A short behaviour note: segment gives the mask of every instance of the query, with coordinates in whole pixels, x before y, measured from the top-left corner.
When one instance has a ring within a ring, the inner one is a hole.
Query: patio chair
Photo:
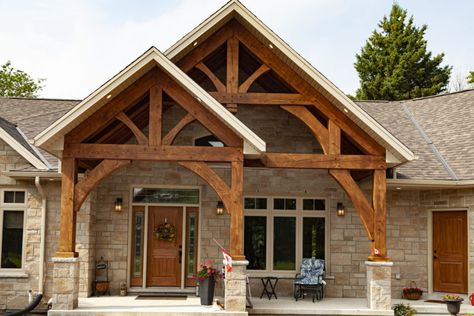
[[[294,296],[296,301],[301,298],[310,293],[312,293],[312,299],[314,303],[315,300],[322,300],[324,296],[324,287],[325,283],[323,279],[324,273],[324,260],[320,259],[310,258],[304,258],[301,265],[300,273],[295,275],[294,284]]]

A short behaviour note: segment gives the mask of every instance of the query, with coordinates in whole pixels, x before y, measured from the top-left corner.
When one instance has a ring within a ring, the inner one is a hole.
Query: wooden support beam
[[[243,243],[244,245],[244,234],[243,230],[244,224],[243,195],[243,176],[244,170],[242,161],[241,161],[231,163],[231,194],[232,204],[230,212],[231,216],[230,231],[230,252],[234,260],[245,260]]]
[[[251,75],[239,86],[238,91],[240,93],[246,93],[250,87],[259,77],[271,69],[271,68],[264,64],[263,64]]]
[[[242,26],[237,24],[234,28],[235,35],[243,45],[244,45],[264,63],[270,67],[275,72],[302,95],[306,96],[306,100],[310,100],[312,104],[316,107],[330,119],[334,121],[351,139],[363,149],[366,154],[381,155],[385,154],[385,149],[368,135],[367,133],[358,126],[345,114],[334,105],[311,84],[305,80],[300,75],[277,56],[273,50],[259,40]],[[282,104],[292,104],[287,102]]]
[[[171,80],[166,80],[163,84],[163,90],[174,100],[189,113],[194,117],[214,135],[222,141],[225,145],[233,147],[241,147],[243,144],[243,140],[219,118],[218,118],[200,103],[179,85],[168,77]]]
[[[75,158],[63,158],[61,166],[62,177],[61,190],[61,199],[60,222],[60,235],[58,249],[54,256],[57,257],[76,257],[79,255],[75,250],[76,226],[76,213],[74,210],[74,190],[77,174]]]
[[[386,220],[387,216],[386,203],[386,170],[374,170],[373,179],[373,193],[372,198],[375,220],[373,250],[369,260],[376,261],[390,261],[387,257],[386,238]]]
[[[207,147],[185,146],[158,146],[154,147],[131,144],[67,144],[63,152],[63,157],[69,158],[86,159],[138,160],[153,161],[198,161],[221,162],[239,161],[242,160],[242,148],[228,147]]]
[[[80,143],[107,125],[121,112],[128,107],[141,99],[157,81],[157,76],[156,69],[152,69],[128,87],[122,92],[113,98],[105,105],[81,123],[68,134],[67,133],[65,141],[71,143]]]
[[[194,162],[190,161],[186,162],[182,161],[177,163],[190,170],[199,176],[209,184],[214,190],[218,195],[222,201],[228,213],[232,209],[230,191],[229,186],[204,162]]]
[[[194,67],[202,71],[211,81],[214,85],[217,91],[220,92],[224,92],[226,91],[226,87],[214,73],[202,62],[200,62]]]
[[[300,120],[308,127],[320,145],[323,150],[323,152],[327,154],[329,151],[329,137],[328,130],[308,109],[304,106],[281,106],[281,108],[297,117]]]
[[[129,128],[132,132],[136,138],[137,142],[141,145],[145,145],[149,143],[147,138],[140,129],[136,126],[134,122],[130,120],[130,119],[125,113],[121,112],[117,114],[116,118]]]
[[[343,169],[366,170],[371,170],[376,169],[385,170],[386,167],[385,158],[380,156],[358,155],[344,155],[322,154],[299,154],[277,153],[265,153],[262,159],[266,167],[275,168],[287,168],[310,169]]]
[[[227,58],[226,85],[226,89],[227,93],[238,93],[239,75],[239,41],[233,36],[227,40]],[[227,108],[232,112],[237,112],[237,103],[231,102],[226,104]]]
[[[131,160],[103,160],[102,162],[89,172],[81,179],[78,182],[75,186],[74,193],[74,209],[76,212],[80,210],[80,208],[90,192],[96,187],[98,183],[113,172],[131,163]]]
[[[210,54],[226,43],[226,42],[232,35],[232,30],[230,26],[225,26],[203,42],[201,43],[197,43],[196,47],[189,52],[185,52],[187,53],[183,56],[178,56],[172,59],[173,62],[186,73]]]
[[[264,106],[285,105],[313,105],[313,102],[308,98],[300,94],[296,93],[229,93],[209,92],[209,94],[215,98],[219,102],[224,104],[231,103],[241,104],[258,105]]]
[[[157,146],[161,144],[162,132],[162,123],[163,101],[162,90],[159,86],[155,85],[150,90],[149,113],[149,146]]]
[[[163,146],[164,145],[171,145],[176,137],[182,129],[195,120],[195,119],[191,114],[187,113],[170,131],[166,134],[162,141]]]
[[[374,241],[374,211],[364,194],[352,177],[348,170],[340,170],[330,169],[329,174],[339,183],[346,193],[350,198],[355,209],[358,213],[361,221],[367,233],[369,240]]]
[[[341,152],[341,131],[334,121],[330,120],[329,120],[328,124],[329,144],[329,154],[340,154]]]

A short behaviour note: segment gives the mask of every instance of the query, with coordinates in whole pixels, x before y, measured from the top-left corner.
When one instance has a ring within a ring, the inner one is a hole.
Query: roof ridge
[[[21,100],[26,100],[37,101],[35,100],[44,101],[74,101],[79,102],[83,100],[79,99],[70,99],[52,98],[42,98],[24,97],[8,97],[0,96],[0,99],[4,99]]]
[[[474,88],[468,88],[470,89],[466,89],[458,91],[444,93],[435,95],[420,97],[407,100],[403,100],[406,101],[415,101],[427,99],[441,97],[464,93],[469,92],[473,92],[474,90]]]
[[[401,107],[409,119],[420,134],[420,135],[425,141],[432,151],[435,156],[442,165],[445,170],[451,178],[453,180],[459,180],[459,178],[440,152],[437,147],[430,138],[425,131],[418,122],[414,115],[406,105],[402,102],[400,102]]]

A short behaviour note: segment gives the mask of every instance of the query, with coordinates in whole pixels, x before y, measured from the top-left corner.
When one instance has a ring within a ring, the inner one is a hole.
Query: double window
[[[26,198],[26,191],[0,190],[1,195],[0,204],[0,246],[1,256],[0,269],[20,269],[23,267],[24,253],[24,240],[25,236],[24,232],[25,220]]]
[[[244,228],[244,251],[246,257],[249,261],[248,270],[271,272],[293,272],[297,270],[302,258],[315,257],[325,260],[326,220],[326,200],[321,198],[291,197],[245,197],[244,202],[245,213]]]

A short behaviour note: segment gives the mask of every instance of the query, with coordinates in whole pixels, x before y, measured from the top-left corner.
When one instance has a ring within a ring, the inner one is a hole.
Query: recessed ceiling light
[[[401,190],[401,187],[396,187],[396,190]]]
[[[193,43],[193,46],[197,46],[197,41]]]
[[[106,96],[106,99],[109,99],[113,96],[110,94]]]
[[[347,113],[348,113],[348,112],[347,108],[344,108],[344,112]]]
[[[272,50],[273,48],[273,46],[270,42],[269,46]]]

